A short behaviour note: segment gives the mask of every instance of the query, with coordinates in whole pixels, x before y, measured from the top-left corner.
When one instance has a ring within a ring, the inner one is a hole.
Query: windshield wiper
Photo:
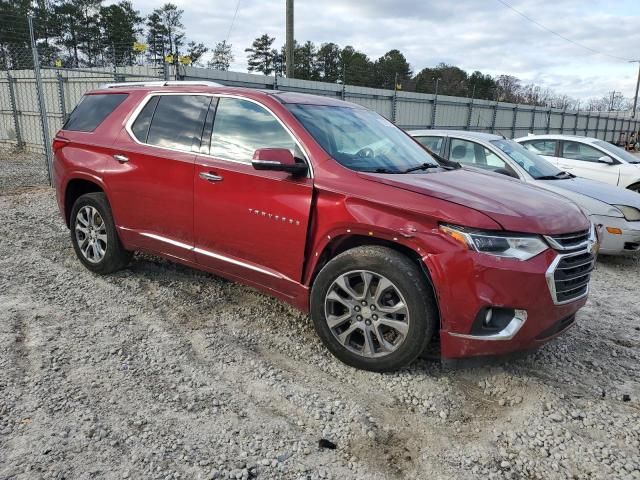
[[[369,173],[378,173],[391,174],[404,173],[396,170],[391,170],[387,168],[381,167],[379,167],[374,169],[368,170],[361,170],[362,172]]]
[[[408,173],[420,170],[427,170],[433,168],[439,168],[443,167],[442,165],[430,163],[423,163],[423,164],[413,167],[407,169],[401,172],[402,173]]]
[[[535,178],[538,180],[550,180],[563,179],[572,178],[576,177],[574,175],[564,171],[561,171],[554,175],[548,175],[537,177]]]

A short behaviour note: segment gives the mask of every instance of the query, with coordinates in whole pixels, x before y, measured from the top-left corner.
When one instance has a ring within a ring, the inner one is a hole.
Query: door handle
[[[119,154],[115,154],[114,153],[113,158],[119,162],[123,163],[128,162],[129,158],[125,155]]]
[[[224,177],[216,175],[212,173],[206,172],[202,172],[198,175],[201,179],[206,180],[210,182],[215,182],[222,181]]]

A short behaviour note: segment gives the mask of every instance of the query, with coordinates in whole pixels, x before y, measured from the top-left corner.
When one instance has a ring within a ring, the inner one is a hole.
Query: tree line
[[[202,43],[187,39],[182,18],[184,11],[171,3],[166,3],[143,17],[129,0],[121,0],[117,3],[108,5],[102,0],[12,0],[0,2],[0,69],[33,68],[29,32],[27,25],[27,15],[33,15],[34,34],[42,65],[71,68],[133,65],[143,63],[160,65],[166,62],[199,65],[203,57],[210,49]],[[214,68],[228,69],[233,59],[230,45],[222,40],[212,50],[208,65]]]
[[[184,11],[171,3],[166,3],[144,16],[127,0],[108,5],[102,0],[0,0],[0,69],[32,68],[29,31],[26,22],[27,14],[32,15],[41,64],[69,68],[119,66],[145,64],[160,66],[166,63],[202,66],[228,71],[234,60],[232,45],[223,39],[211,48],[202,43],[187,39],[182,19]],[[295,44],[292,78],[434,94],[466,97],[514,103],[572,109],[621,110],[630,108],[630,100],[615,92],[610,95],[590,100],[581,106],[577,100],[531,83],[527,84],[512,75],[494,76],[477,71],[469,73],[456,66],[443,63],[414,72],[403,53],[394,48],[375,60],[351,46],[342,47],[332,42],[317,44],[308,41]],[[274,37],[263,33],[246,49],[248,70],[268,75],[287,76],[285,46],[276,47]]]

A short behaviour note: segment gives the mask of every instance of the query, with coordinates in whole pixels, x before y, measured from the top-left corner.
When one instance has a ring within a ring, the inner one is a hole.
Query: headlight
[[[627,206],[621,205],[615,205],[615,207],[619,209],[623,214],[627,221],[640,221],[640,210],[634,207]]]
[[[475,230],[469,230],[461,227],[446,225],[441,225],[440,230],[468,248],[475,251],[499,257],[515,259],[523,261],[528,260],[540,254],[549,248],[542,238],[538,236],[529,236],[502,234],[491,232],[486,232]]]

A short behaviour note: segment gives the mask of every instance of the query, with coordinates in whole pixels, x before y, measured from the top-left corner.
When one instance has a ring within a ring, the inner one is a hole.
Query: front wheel
[[[123,268],[129,263],[132,253],[124,249],[118,237],[109,204],[104,193],[95,192],[83,195],[78,198],[73,206],[70,219],[70,226],[72,243],[77,256],[86,268],[96,273],[103,274],[108,274]]]
[[[349,250],[337,256],[326,264],[317,277],[311,290],[311,315],[316,331],[327,348],[341,361],[356,368],[380,372],[398,369],[414,361],[423,351],[431,339],[437,324],[437,312],[432,292],[418,266],[403,254],[389,248],[376,246],[364,246]]]

